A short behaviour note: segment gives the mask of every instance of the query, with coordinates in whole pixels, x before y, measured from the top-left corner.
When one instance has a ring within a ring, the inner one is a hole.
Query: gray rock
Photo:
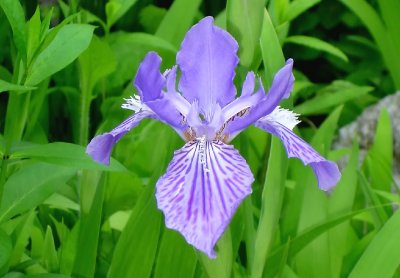
[[[356,136],[359,140],[360,148],[360,161],[363,161],[368,149],[370,148],[373,143],[377,124],[381,110],[385,109],[389,112],[392,124],[393,140],[393,145],[394,167],[393,171],[394,179],[399,186],[400,184],[400,168],[399,170],[400,162],[400,92],[397,92],[382,99],[376,104],[369,107],[359,116],[357,120],[350,124],[343,127],[339,130],[339,135],[334,144],[334,148],[351,147],[353,138]],[[344,166],[342,161],[339,166]]]

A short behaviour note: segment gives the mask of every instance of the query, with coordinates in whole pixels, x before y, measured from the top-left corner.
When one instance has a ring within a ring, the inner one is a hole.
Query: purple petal
[[[295,134],[289,129],[283,125],[277,122],[269,121],[257,121],[255,125],[256,126],[280,138],[286,149],[288,157],[295,157],[300,159],[305,165],[310,164],[317,178],[319,188],[325,191],[327,191],[334,187],[340,179],[341,174],[337,166],[334,162],[329,161],[324,158],[302,139]]]
[[[225,123],[227,124],[234,120],[238,116],[245,110],[249,110],[252,107],[256,106],[265,95],[265,94],[260,81],[260,86],[256,93],[253,94],[255,86],[255,76],[253,72],[249,72],[246,77],[245,81],[243,84],[242,91],[240,97],[231,102],[223,108],[223,115]]]
[[[185,237],[186,241],[212,258],[216,256],[213,248],[229,223],[238,206],[247,195],[251,193],[251,185],[254,179],[247,163],[233,146],[217,141],[212,142],[190,141],[182,148],[175,152],[173,159],[170,163],[166,172],[158,181],[156,186],[157,190],[156,195],[158,206],[164,213],[167,227],[178,231]]]
[[[111,152],[114,145],[120,138],[130,130],[138,125],[141,120],[149,117],[153,118],[156,116],[150,111],[141,111],[136,113],[128,118],[110,132],[94,137],[88,145],[86,149],[86,153],[90,155],[92,159],[102,164],[109,165],[110,161]]]
[[[322,190],[327,191],[331,190],[337,183],[340,179],[341,175],[339,170],[337,164],[331,161],[323,161],[319,162],[315,162],[311,163],[310,164],[318,180],[318,182],[319,186]]]
[[[179,109],[176,104],[172,98],[167,97],[167,94],[163,93],[162,97],[158,99],[146,102],[146,105],[157,115],[159,120],[171,126],[176,129],[179,134],[180,132],[187,127],[183,123],[183,118],[178,109]]]
[[[148,106],[158,117],[158,119],[170,125],[177,130],[178,134],[182,132],[180,131],[186,127],[182,127],[182,117],[176,103],[173,99],[167,97],[163,90],[165,86],[172,90],[172,78],[175,78],[175,73],[176,69],[172,69],[169,75],[169,81],[167,85],[164,77],[160,72],[161,58],[154,52],[149,52],[140,65],[134,81],[134,83],[140,96],[142,102]],[[176,96],[175,99],[180,97]]]
[[[149,52],[141,63],[139,67],[136,75],[134,80],[134,84],[137,90],[141,100],[145,103],[159,98],[161,97],[162,90],[165,85],[165,79],[160,72],[161,58],[154,52]]]
[[[207,113],[211,104],[218,103],[221,108],[234,99],[236,92],[233,82],[236,67],[238,60],[236,53],[238,49],[238,44],[230,34],[218,27],[214,26],[212,17],[206,17],[188,31],[181,45],[181,48],[177,56],[177,63],[182,71],[182,75],[179,84],[179,90],[187,100],[191,103],[196,99],[198,100],[200,109],[203,113]]]
[[[190,104],[180,93],[176,91],[176,72],[177,68],[175,65],[172,69],[165,74],[166,78],[167,93],[165,95],[166,98],[168,98],[168,101],[172,102],[174,107],[184,116],[186,117],[189,112],[190,108]]]
[[[258,102],[255,106],[251,108],[249,112],[246,116],[237,118],[228,125],[225,131],[230,135],[236,134],[244,129],[250,125],[254,123],[262,117],[266,116],[274,110],[282,99],[289,97],[290,93],[292,90],[294,81],[294,77],[292,73],[293,61],[292,59],[288,59],[284,67],[278,71],[274,78],[272,85],[268,92],[261,101]],[[259,90],[263,90],[261,81]]]

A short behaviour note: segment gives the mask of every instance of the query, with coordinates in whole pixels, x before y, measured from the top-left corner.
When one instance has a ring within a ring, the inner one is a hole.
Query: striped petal
[[[334,187],[340,179],[341,175],[337,165],[333,162],[325,159],[307,143],[290,130],[289,128],[279,122],[270,120],[266,117],[263,119],[256,122],[254,125],[280,138],[286,149],[288,156],[300,159],[306,165],[310,164],[317,178],[319,188],[325,191],[328,191]]]
[[[156,118],[155,114],[149,110],[143,110],[134,114],[125,120],[119,125],[111,131],[94,137],[88,145],[86,149],[86,153],[90,155],[92,159],[102,164],[109,165],[111,153],[114,145],[118,140],[130,130],[138,125],[140,121],[146,118]]]
[[[166,172],[158,181],[156,186],[157,190],[156,195],[158,206],[164,213],[167,227],[178,231],[185,237],[186,241],[212,258],[217,257],[213,249],[229,223],[238,206],[247,195],[251,193],[251,185],[254,180],[253,176],[245,160],[233,146],[217,141],[194,140],[189,142],[182,148],[175,152],[173,159],[170,163]]]

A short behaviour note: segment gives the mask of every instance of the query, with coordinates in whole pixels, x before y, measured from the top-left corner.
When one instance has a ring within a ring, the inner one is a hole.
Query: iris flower
[[[278,106],[280,101],[288,97],[293,87],[294,77],[292,73],[293,60],[289,59],[274,77],[272,85],[266,94],[260,80],[257,83],[254,72],[249,72],[242,86],[241,93],[236,99],[236,89],[233,83],[235,69],[239,60],[237,56],[238,44],[230,34],[214,25],[212,17],[205,17],[187,32],[177,56],[177,65],[161,74],[160,70],[161,58],[154,52],[149,52],[140,65],[134,81],[138,94],[128,99],[121,107],[135,111],[132,115],[110,132],[94,137],[87,147],[87,152],[95,161],[108,165],[113,146],[123,135],[136,126],[143,118],[151,118],[170,125],[182,138],[186,143],[182,148],[176,151],[164,175],[160,177],[156,185],[156,196],[158,208],[164,213],[166,226],[180,232],[189,244],[205,253],[211,258],[216,258],[214,246],[225,230],[240,203],[252,192],[251,185],[255,179],[245,160],[229,142],[248,126],[253,125],[281,139],[289,157],[296,157],[312,167],[321,189],[326,191],[331,189],[340,180],[340,173],[336,164],[325,159],[291,130],[298,122],[297,114]],[[177,81],[177,71],[180,76]]]

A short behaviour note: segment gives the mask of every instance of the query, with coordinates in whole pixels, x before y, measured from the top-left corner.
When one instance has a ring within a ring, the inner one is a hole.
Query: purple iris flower
[[[154,52],[149,52],[140,65],[134,81],[138,94],[128,99],[122,107],[136,112],[110,132],[94,137],[87,147],[87,152],[94,160],[108,165],[113,146],[124,134],[133,128],[144,118],[153,118],[169,125],[185,140],[186,144],[180,149],[176,151],[164,175],[160,177],[156,185],[156,196],[158,207],[164,214],[167,227],[179,231],[191,245],[205,253],[211,258],[215,258],[214,246],[226,228],[240,203],[252,191],[251,186],[254,178],[246,161],[229,142],[244,129],[252,124],[276,136],[282,140],[289,157],[299,158],[303,163],[311,166],[317,178],[319,187],[326,191],[336,185],[341,175],[336,164],[325,159],[291,130],[298,122],[297,114],[277,106],[281,100],[288,97],[293,87],[294,77],[292,73],[293,60],[289,58],[283,68],[275,75],[272,85],[266,95],[260,79],[257,86],[254,73],[249,71],[243,84],[240,96],[235,99],[236,91],[233,81],[238,60],[237,54],[238,44],[230,34],[214,25],[212,17],[206,17],[188,31],[177,55],[177,66],[161,75],[160,70],[161,58]],[[177,70],[181,72],[177,83]]]

